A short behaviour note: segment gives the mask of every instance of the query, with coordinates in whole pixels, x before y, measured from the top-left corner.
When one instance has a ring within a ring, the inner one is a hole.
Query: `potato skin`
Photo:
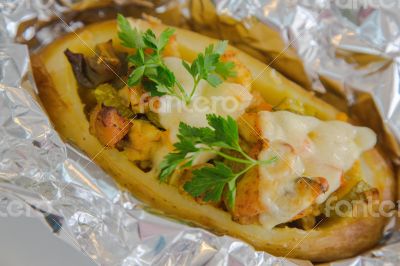
[[[232,221],[230,214],[210,205],[201,205],[190,197],[179,192],[177,188],[158,182],[154,172],[143,173],[121,153],[114,149],[107,149],[97,154],[103,148],[101,144],[89,131],[89,123],[85,117],[83,105],[77,91],[77,85],[70,66],[62,53],[67,47],[76,52],[91,53],[90,48],[96,44],[111,39],[118,44],[115,21],[107,21],[90,25],[78,31],[79,39],[73,34],[68,34],[55,41],[32,58],[34,74],[39,90],[39,96],[57,130],[64,140],[73,142],[91,157],[96,155],[95,162],[116,179],[121,186],[149,205],[179,219],[188,220],[218,234],[225,234],[242,239],[257,248],[278,256],[306,259],[316,262],[324,262],[353,256],[375,245],[380,238],[386,222],[385,218],[329,218],[314,229],[309,231],[286,227],[267,230],[258,225],[242,225]],[[259,91],[270,104],[274,105],[287,96],[300,101],[319,118],[327,120],[336,118],[340,113],[334,108],[315,97],[270,68],[264,69],[266,65],[234,48],[230,47],[250,70],[253,76],[260,76],[253,83],[253,89]],[[363,153],[361,161],[371,176],[367,177],[373,182],[380,192],[381,200],[394,198],[394,177],[389,165],[376,149]],[[211,42],[216,40],[185,30],[177,29],[176,34],[180,52],[185,60],[191,60]],[[166,26],[150,24],[144,21],[139,21],[138,26],[143,29],[151,28],[158,34]],[[81,40],[85,41],[85,46]]]

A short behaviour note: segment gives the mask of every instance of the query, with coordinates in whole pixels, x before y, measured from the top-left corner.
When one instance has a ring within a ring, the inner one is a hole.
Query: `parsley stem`
[[[234,178],[232,178],[232,180],[236,180],[239,177],[244,174],[252,168],[258,165],[263,164],[268,164],[273,162],[277,160],[277,158],[276,156],[272,158],[267,160],[260,161],[256,161],[252,163],[250,163],[248,162],[249,165],[244,169],[238,173],[236,173]]]
[[[194,84],[191,92],[188,99],[189,99],[189,103],[190,102],[193,96],[200,81],[200,79],[194,79]]]
[[[238,158],[228,155],[227,154],[214,149],[208,148],[206,149],[202,149],[205,151],[209,151],[221,156],[232,161],[233,161],[245,164],[254,164],[254,160],[251,161]]]
[[[258,163],[259,165],[264,164],[269,164],[274,162],[277,161],[278,157],[276,156],[273,157],[267,160],[258,161]]]
[[[240,146],[238,147],[224,147],[224,149],[226,149],[238,152],[249,161],[253,162],[257,162],[258,161],[249,156],[242,150]]]
[[[232,179],[235,180],[239,177],[247,172],[252,168],[257,165],[255,164],[250,164],[250,165],[238,173],[236,173],[234,178]]]
[[[210,148],[204,148],[203,151],[208,151],[216,154],[221,156],[222,157],[232,161],[249,165],[254,165],[252,166],[258,165],[269,164],[274,162],[277,160],[277,156],[272,157],[271,159],[265,160],[256,160],[247,155],[242,149],[231,149],[238,152],[243,155],[246,159],[242,159],[231,156],[218,150],[217,150]]]
[[[182,96],[181,100],[182,99],[184,100],[186,104],[190,103],[190,99],[187,98],[187,95],[184,89],[180,83],[181,82],[176,81],[176,84]]]
[[[252,168],[258,165],[263,164],[268,164],[273,162],[277,160],[277,158],[276,156],[272,158],[267,160],[260,161],[256,161],[252,163],[249,163],[249,164],[246,168],[239,172],[235,174],[231,181],[234,180],[236,181],[236,179],[247,172]]]
[[[238,147],[240,148],[234,149],[238,152],[248,160],[252,162],[256,162],[257,160],[254,159],[247,155],[247,153],[246,153],[242,150],[240,146]]]

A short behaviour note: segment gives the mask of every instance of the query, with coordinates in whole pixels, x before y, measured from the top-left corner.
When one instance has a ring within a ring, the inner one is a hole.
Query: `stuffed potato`
[[[371,130],[335,120],[346,120],[345,115],[288,80],[274,70],[233,47],[219,49],[217,44],[206,51],[215,40],[180,28],[166,35],[166,26],[154,20],[129,20],[130,27],[120,18],[119,28],[116,21],[101,22],[86,27],[74,34],[69,34],[55,41],[33,57],[33,68],[41,99],[56,129],[66,141],[73,142],[89,155],[123,187],[148,204],[172,216],[189,221],[220,234],[226,234],[245,240],[256,248],[276,255],[307,259],[318,262],[350,257],[369,248],[380,239],[386,218],[358,215],[346,217],[327,214],[324,208],[334,197],[351,202],[357,199],[379,202],[393,199],[394,180],[392,171],[382,155],[374,147],[377,138]],[[228,111],[207,106],[197,113],[179,113],[174,105],[167,113],[159,106],[172,96],[188,106],[195,97],[228,96],[236,101],[235,108]],[[206,71],[199,56],[212,58]],[[138,44],[129,34],[144,35],[144,42],[139,38]],[[220,181],[204,188],[206,183]],[[146,37],[148,29],[155,33]],[[193,150],[181,155],[189,147]],[[197,82],[197,91],[191,90]]]

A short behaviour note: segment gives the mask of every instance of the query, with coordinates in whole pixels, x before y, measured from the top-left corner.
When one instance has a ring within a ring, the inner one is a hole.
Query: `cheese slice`
[[[340,187],[343,173],[350,169],[363,152],[374,147],[377,141],[376,135],[371,129],[363,127],[357,127],[341,121],[322,121],[313,117],[300,115],[285,111],[272,112],[264,111],[258,114],[259,123],[261,128],[261,134],[269,143],[269,147],[261,151],[258,160],[266,160],[274,156],[278,157],[277,162],[259,167],[260,180],[260,200],[265,206],[268,211],[260,216],[260,222],[267,227],[270,228],[278,224],[286,222],[314,203],[322,203],[336,190]],[[329,187],[327,191],[315,198],[311,197],[312,193],[307,193],[303,195],[299,195],[296,189],[296,182],[304,176],[311,179],[322,177],[328,181]]]

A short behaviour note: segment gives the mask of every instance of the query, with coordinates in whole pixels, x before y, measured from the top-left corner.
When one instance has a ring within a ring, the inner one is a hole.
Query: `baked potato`
[[[190,124],[188,116],[173,114],[164,117],[138,105],[143,101],[148,101],[152,96],[142,97],[146,90],[140,83],[131,86],[127,85],[129,72],[139,67],[126,62],[126,57],[135,53],[135,49],[124,46],[118,33],[118,25],[116,20],[96,23],[57,39],[32,57],[33,69],[41,100],[56,129],[65,140],[78,146],[117,181],[123,189],[127,189],[144,202],[170,216],[190,222],[219,234],[224,234],[239,238],[249,243],[259,250],[263,250],[275,255],[324,262],[353,256],[375,245],[381,237],[387,218],[368,215],[355,215],[348,217],[337,215],[326,215],[322,207],[334,196],[345,200],[362,199],[367,205],[366,195],[373,195],[373,201],[394,200],[394,176],[389,163],[374,145],[373,133],[364,128],[351,126],[349,122],[339,122],[334,120],[347,120],[345,115],[300,87],[263,63],[230,46],[219,57],[220,62],[233,62],[236,76],[224,77],[224,86],[230,86],[227,91],[243,102],[248,101],[241,111],[232,116],[237,123],[240,147],[250,161],[272,158],[274,151],[278,153],[277,162],[270,162],[272,166],[260,164],[239,175],[233,184],[235,191],[230,191],[231,186],[222,187],[220,195],[225,195],[228,189],[235,198],[234,204],[228,204],[229,198],[210,201],[204,193],[189,194],[186,183],[192,180],[197,170],[215,164],[216,157],[207,155],[197,163],[183,167],[176,167],[167,182],[160,182],[159,176],[162,160],[166,154],[174,152],[174,146],[179,140],[178,126],[183,122]],[[180,65],[180,60],[191,63],[215,40],[184,29],[176,29],[162,52],[163,63],[172,69],[178,80],[181,71],[186,71]],[[316,146],[319,155],[329,157],[340,144],[344,150],[355,143],[364,147],[350,156],[343,150],[343,161],[348,166],[333,170],[322,169],[314,166],[320,164],[316,155],[305,155],[312,144]],[[141,20],[129,19],[132,27],[144,32],[150,28],[159,37],[168,27],[153,19]],[[105,90],[114,90],[113,97],[119,97],[124,106],[124,110],[108,106],[106,101],[99,103],[95,95],[99,86]],[[214,151],[220,155],[218,164],[239,171],[243,169],[242,163],[224,161],[228,158],[242,158],[237,150],[223,153],[224,149]],[[276,120],[273,126],[288,136],[288,132],[294,132],[290,137],[278,137],[266,126]],[[299,157],[302,161],[301,174],[306,168],[308,175],[297,174],[295,162]],[[336,139],[332,132],[342,137],[358,132],[354,138],[343,142]],[[316,129],[303,132],[298,128],[302,125]],[[235,88],[240,86],[248,91],[236,94]],[[275,216],[272,204],[283,213]],[[153,55],[155,51],[145,51],[145,56]],[[269,205],[261,197],[267,198],[274,203]],[[190,126],[205,126],[195,123]],[[321,171],[330,173],[321,176]],[[336,177],[330,180],[329,175]]]

